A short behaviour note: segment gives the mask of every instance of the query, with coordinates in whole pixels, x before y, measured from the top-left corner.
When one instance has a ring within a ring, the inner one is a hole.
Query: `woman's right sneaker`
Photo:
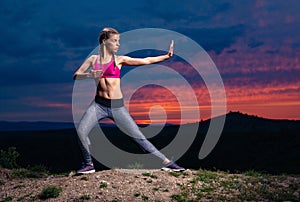
[[[185,171],[185,168],[179,166],[174,162],[170,162],[170,163],[163,167],[161,169],[165,171],[171,171],[178,172]]]
[[[94,173],[95,171],[93,164],[88,164],[84,163],[81,169],[77,171],[77,174],[85,174]]]

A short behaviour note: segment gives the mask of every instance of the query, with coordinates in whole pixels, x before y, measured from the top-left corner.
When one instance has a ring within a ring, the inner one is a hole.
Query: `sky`
[[[170,30],[186,36],[200,45],[212,60],[221,76],[226,92],[226,112],[235,111],[272,119],[300,120],[300,0],[241,0],[212,0],[185,1],[175,0],[158,1],[152,0],[146,1],[130,0],[100,1],[96,0],[86,1],[67,0],[63,1],[51,0],[40,1],[36,0],[1,0],[0,7],[1,36],[0,41],[0,65],[2,73],[0,84],[0,120],[15,121],[49,121],[68,122],[72,121],[72,100],[74,84],[72,75],[94,48],[98,46],[98,33],[104,27],[115,27],[121,34],[121,45],[126,46],[126,41],[122,41],[122,33],[137,29],[154,28]],[[139,123],[160,123],[162,117],[171,123],[178,123],[184,110],[191,114],[196,108],[201,114],[198,120],[188,118],[182,122],[191,122],[208,119],[212,117],[210,95],[201,77],[196,75],[180,57],[176,55],[176,40],[175,43],[175,56],[170,60],[161,64],[167,65],[183,75],[187,79],[197,98],[198,105],[181,106],[173,92],[161,86],[147,85],[134,92],[127,106],[134,119]],[[123,67],[122,76],[126,75],[134,67]],[[186,91],[185,86],[177,85],[178,89],[184,96]],[[151,73],[150,68],[144,67],[146,75]],[[174,78],[169,85],[177,86]],[[151,55],[157,52],[147,51]],[[129,89],[121,89],[126,93]]]

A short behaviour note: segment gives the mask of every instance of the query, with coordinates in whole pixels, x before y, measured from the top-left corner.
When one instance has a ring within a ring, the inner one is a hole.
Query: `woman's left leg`
[[[149,142],[139,129],[136,123],[131,116],[127,110],[125,106],[118,108],[112,108],[112,115],[111,115],[117,126],[124,132],[128,135],[133,138],[133,140],[137,142],[144,150],[158,157],[164,161],[167,159],[164,154],[163,154],[159,151],[157,149],[151,142]]]

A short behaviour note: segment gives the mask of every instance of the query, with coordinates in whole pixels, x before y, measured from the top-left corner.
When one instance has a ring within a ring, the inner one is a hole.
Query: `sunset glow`
[[[300,81],[298,85],[293,84],[289,85],[267,86],[253,86],[253,88],[246,86],[239,86],[241,87],[225,85],[227,97],[227,111],[238,111],[252,115],[256,115],[267,118],[280,119],[287,119],[300,120],[299,110],[300,112],[300,96],[297,92],[300,85]],[[198,98],[199,106],[179,106],[178,102],[171,97],[163,100],[150,95],[148,90],[148,97],[152,98],[143,100],[133,98],[129,106],[130,113],[131,113],[138,123],[152,123],[149,119],[149,111],[153,105],[159,105],[163,107],[168,116],[167,120],[162,120],[162,123],[170,123],[177,124],[181,122],[188,123],[195,122],[212,118],[211,115],[211,106],[208,92],[203,89],[197,89],[198,94],[202,94]],[[200,110],[200,120],[186,119],[188,120],[181,120],[180,114],[182,110],[192,114],[195,110]],[[159,123],[161,120],[152,120],[152,122]],[[162,112],[158,111],[157,117]],[[281,92],[288,92],[286,94]]]

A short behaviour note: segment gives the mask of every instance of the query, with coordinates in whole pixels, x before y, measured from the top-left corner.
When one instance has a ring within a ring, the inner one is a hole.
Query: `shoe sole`
[[[164,171],[168,171],[181,172],[186,170],[184,169],[177,169],[165,168],[166,167],[160,169]]]
[[[90,174],[95,172],[95,170],[88,170],[90,171],[77,172],[77,174]]]

